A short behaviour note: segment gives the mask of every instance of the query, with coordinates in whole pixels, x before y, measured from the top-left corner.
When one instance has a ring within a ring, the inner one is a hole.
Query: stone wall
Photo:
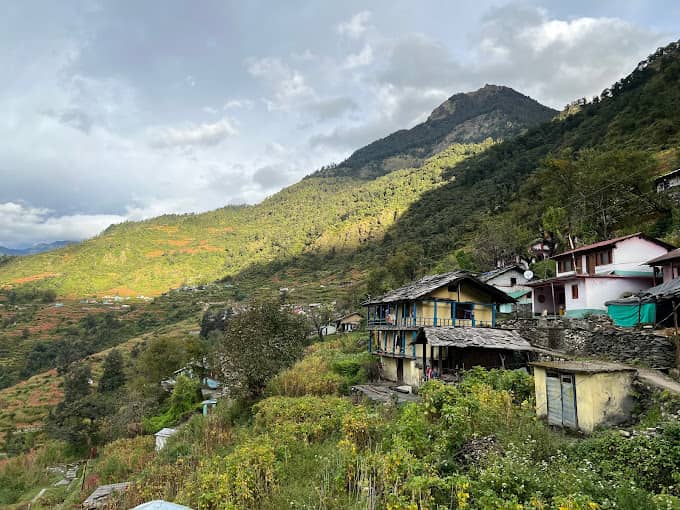
[[[603,315],[596,315],[586,318],[575,318],[561,317],[555,318],[539,317],[527,319],[511,319],[501,322],[498,327],[516,330],[534,346],[562,351],[578,356],[588,356],[629,363],[638,362],[653,368],[665,369],[675,367],[675,348],[671,339],[656,333],[652,330],[641,330],[625,329],[614,327],[608,317]]]

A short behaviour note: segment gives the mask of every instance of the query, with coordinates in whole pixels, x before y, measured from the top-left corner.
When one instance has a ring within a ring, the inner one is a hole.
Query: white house
[[[530,280],[524,276],[525,272],[520,266],[514,265],[496,269],[479,275],[478,279],[504,292],[517,300],[517,303],[509,303],[501,304],[498,311],[502,313],[509,313],[513,311],[513,307],[520,305],[530,305],[532,302],[532,288],[526,285]]]
[[[657,177],[654,182],[657,192],[661,193],[669,189],[680,186],[680,168],[667,173]]]
[[[557,266],[556,277],[527,283],[534,290],[532,310],[534,314],[563,315],[580,317],[590,313],[606,313],[605,302],[627,296],[654,286],[654,269],[646,263],[650,260],[665,254],[675,247],[641,233],[637,233],[569,250],[554,257]]]

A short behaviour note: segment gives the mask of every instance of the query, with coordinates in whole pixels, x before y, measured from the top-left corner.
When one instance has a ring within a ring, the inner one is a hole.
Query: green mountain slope
[[[432,113],[427,122],[408,131],[402,131],[359,150],[340,166],[316,173],[255,206],[229,207],[198,215],[168,216],[111,227],[97,238],[53,252],[9,261],[0,267],[0,285],[15,285],[33,282],[65,294],[154,294],[182,284],[231,277],[250,294],[286,286],[308,286],[310,299],[318,294],[336,297],[332,291],[355,287],[370,278],[373,290],[430,269],[470,265],[470,257],[456,252],[461,249],[475,254],[471,261],[482,267],[497,259],[521,252],[527,241],[548,227],[584,240],[638,229],[672,240],[678,230],[672,206],[650,193],[647,182],[655,174],[680,164],[680,50],[675,42],[641,63],[634,72],[577,111],[536,125],[552,113],[504,87],[487,87],[473,94],[455,96]],[[483,121],[524,109],[529,113],[515,113],[518,136],[496,144],[455,144],[440,152],[441,145],[453,141],[479,141],[475,132],[508,138],[495,121]],[[603,203],[597,211],[587,210],[596,197]],[[607,218],[604,227],[595,220],[598,215]],[[569,186],[559,184],[565,175],[570,179]],[[384,173],[404,163],[408,167]],[[503,106],[507,97],[512,98],[511,106]],[[479,125],[470,131],[471,118]],[[401,273],[396,279],[385,273]]]
[[[89,294],[133,296],[141,294],[157,294],[186,283],[206,282],[223,276],[236,275],[247,268],[327,251],[352,250],[381,238],[385,230],[422,194],[442,184],[442,173],[468,156],[479,153],[491,144],[484,139],[509,136],[553,115],[554,111],[508,88],[488,86],[478,92],[455,95],[436,110],[428,121],[410,130],[394,134],[400,139],[408,133],[423,141],[414,165],[368,180],[358,175],[315,174],[265,200],[256,206],[228,207],[203,214],[165,216],[146,221],[112,226],[96,238],[49,253],[9,261],[0,268],[0,285],[35,284],[56,289],[60,294],[75,296]],[[454,143],[469,140],[475,143]]]

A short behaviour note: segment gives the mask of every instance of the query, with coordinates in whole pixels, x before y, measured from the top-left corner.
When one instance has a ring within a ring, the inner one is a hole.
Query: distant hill
[[[427,158],[453,144],[479,143],[487,139],[499,140],[511,138],[525,131],[529,127],[546,121],[557,115],[556,111],[508,87],[495,85],[486,85],[475,92],[455,94],[435,109],[426,121],[412,128],[397,131],[358,150],[336,167],[317,172],[321,176],[348,176],[371,178],[402,168],[417,166]]]
[[[680,48],[674,42],[639,64],[633,72],[591,100],[555,117],[555,112],[506,87],[488,86],[474,93],[458,94],[434,110],[427,121],[411,129],[397,132],[357,151],[339,166],[317,172],[254,206],[227,207],[203,214],[173,215],[115,225],[96,238],[47,253],[13,259],[0,266],[0,285],[31,285],[54,288],[59,294],[159,294],[171,287],[223,278],[242,295],[278,292],[279,287],[291,288],[291,299],[328,300],[352,293],[391,284],[386,274],[399,274],[401,279],[430,270],[475,265],[484,270],[489,263],[484,255],[511,255],[523,250],[525,238],[540,235],[546,221],[560,230],[567,223],[583,240],[603,235],[596,221],[606,220],[606,235],[640,230],[676,243],[680,235],[680,211],[650,192],[646,183],[656,174],[680,166]],[[563,184],[566,172],[571,182]]]
[[[56,241],[49,243],[40,243],[27,248],[19,249],[14,249],[0,246],[0,255],[23,256],[47,252],[76,243],[76,241]]]

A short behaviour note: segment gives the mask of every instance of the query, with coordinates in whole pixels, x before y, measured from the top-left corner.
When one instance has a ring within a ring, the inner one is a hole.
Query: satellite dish
[[[534,277],[534,275],[533,271],[529,270],[528,270],[524,272],[523,275],[525,279],[530,280]]]

